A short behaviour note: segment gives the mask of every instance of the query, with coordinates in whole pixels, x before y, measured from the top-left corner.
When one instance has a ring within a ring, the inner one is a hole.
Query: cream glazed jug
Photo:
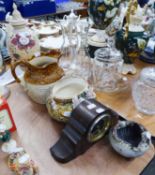
[[[32,58],[40,53],[40,48],[38,36],[32,30],[27,27],[27,21],[23,18],[18,10],[16,5],[14,3],[13,7],[13,11],[12,16],[8,14],[7,13],[6,19],[13,28],[13,31],[8,40],[8,45],[10,53],[11,57],[16,60],[21,59],[31,60]]]

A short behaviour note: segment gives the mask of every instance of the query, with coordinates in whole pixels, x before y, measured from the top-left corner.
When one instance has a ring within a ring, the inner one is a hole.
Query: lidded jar
[[[95,56],[93,66],[93,77],[94,83],[93,81],[96,90],[107,92],[117,92],[127,87],[127,83],[126,85],[127,79],[122,77],[121,72],[122,67],[123,63],[122,55],[121,54],[118,50],[110,48],[111,47],[106,47],[104,48],[99,49],[95,52]]]
[[[137,109],[141,112],[148,115],[154,115],[155,113],[155,67],[148,67],[150,68],[145,68],[141,71],[140,76],[140,77],[134,84],[132,90],[133,99],[135,103]]]
[[[31,60],[36,54],[37,56],[39,52],[40,54],[40,49],[39,40],[37,34],[34,33],[31,29],[27,27],[27,21],[23,18],[18,10],[16,5],[14,3],[13,7],[13,11],[12,16],[7,14],[6,19],[12,26],[13,27],[13,31],[10,37],[9,38],[8,45],[10,53],[13,59],[17,60],[18,59],[22,59]]]

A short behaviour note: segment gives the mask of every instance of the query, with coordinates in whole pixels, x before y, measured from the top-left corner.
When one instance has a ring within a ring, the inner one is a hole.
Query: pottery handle
[[[21,81],[18,77],[16,73],[16,67],[20,65],[22,65],[26,67],[31,67],[31,66],[28,62],[23,60],[18,60],[20,61],[16,61],[12,63],[11,64],[11,72],[16,81],[16,82],[20,83]]]

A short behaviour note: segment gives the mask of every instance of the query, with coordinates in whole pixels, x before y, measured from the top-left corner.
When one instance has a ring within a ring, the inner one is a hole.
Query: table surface
[[[13,133],[13,138],[17,140],[18,144],[24,147],[26,150],[36,162],[39,167],[40,171],[40,175],[55,175],[59,174],[68,175],[92,175],[96,174],[99,175],[103,175],[103,171],[107,175],[138,175],[144,168],[154,155],[154,147],[152,146],[148,152],[147,152],[141,157],[135,159],[129,160],[122,157],[113,151],[109,144],[108,139],[103,139],[91,147],[86,153],[72,161],[66,164],[61,164],[55,161],[51,156],[49,150],[52,145],[54,145],[58,138],[64,125],[52,120],[48,114],[45,106],[37,104],[31,101],[24,91],[22,87],[15,83],[9,86],[11,90],[11,95],[8,100],[17,128],[17,132]],[[135,109],[133,101],[131,97],[131,85],[129,89],[125,92],[113,95],[109,95],[104,93],[97,93],[98,100],[111,107],[123,116],[127,118],[141,123],[155,135],[155,116],[146,116],[140,113]],[[0,152],[0,175],[12,175],[12,172],[8,169],[7,164],[7,159],[6,154]],[[139,61],[136,61],[136,66],[138,70],[147,65]],[[138,75],[134,76],[128,76],[129,78],[130,86]]]

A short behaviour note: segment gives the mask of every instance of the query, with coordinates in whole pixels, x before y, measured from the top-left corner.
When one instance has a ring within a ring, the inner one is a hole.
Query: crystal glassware
[[[95,53],[95,56],[93,66],[93,82],[94,86],[97,91],[101,91],[110,93],[113,92],[117,92],[123,90],[127,88],[127,78],[122,76],[121,74],[121,70],[123,63],[122,55],[121,54],[118,50],[114,49],[114,50],[109,47],[105,47],[105,48],[98,49]]]
[[[135,103],[136,108],[141,112],[148,115],[154,115],[155,113],[155,79],[155,68],[153,67],[148,67],[150,68],[145,68],[141,71],[140,76],[140,77],[134,84],[132,89],[132,93],[133,99]]]

